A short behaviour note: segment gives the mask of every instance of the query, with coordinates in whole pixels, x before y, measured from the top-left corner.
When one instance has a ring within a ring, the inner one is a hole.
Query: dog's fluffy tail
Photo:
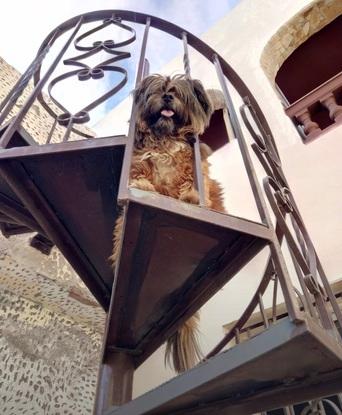
[[[186,371],[196,365],[203,357],[198,341],[199,327],[199,313],[197,312],[179,328],[180,329],[169,338],[166,345],[165,362],[169,364],[179,373]]]

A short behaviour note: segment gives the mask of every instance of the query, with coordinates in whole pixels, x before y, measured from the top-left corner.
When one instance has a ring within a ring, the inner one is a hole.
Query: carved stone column
[[[320,101],[324,106],[328,109],[330,118],[335,122],[341,121],[342,119],[342,106],[337,104],[336,99],[333,93],[331,92],[323,97]]]
[[[321,131],[320,127],[319,126],[316,122],[312,121],[311,116],[308,109],[305,109],[296,115],[296,117],[303,126],[305,134],[309,137]]]

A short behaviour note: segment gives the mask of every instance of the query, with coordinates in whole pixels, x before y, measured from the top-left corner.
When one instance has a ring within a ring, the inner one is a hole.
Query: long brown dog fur
[[[196,135],[202,134],[208,125],[213,109],[209,98],[199,80],[188,80],[183,76],[165,77],[158,75],[152,75],[145,78],[134,92],[134,99],[136,107],[136,128],[135,145],[130,173],[130,186],[148,191],[155,192],[187,202],[195,204],[199,204],[199,196],[194,184],[193,157],[192,139]],[[193,367],[201,357],[197,338],[199,317],[197,312],[167,341],[166,360],[172,363],[178,373]],[[207,158],[211,152],[208,146],[201,144],[202,169],[204,178],[205,199],[206,207],[221,212],[225,212],[222,195],[222,191],[218,183],[209,177],[209,165]],[[115,266],[119,253],[119,248],[122,232],[123,218],[119,216],[114,231],[114,241],[112,260]]]

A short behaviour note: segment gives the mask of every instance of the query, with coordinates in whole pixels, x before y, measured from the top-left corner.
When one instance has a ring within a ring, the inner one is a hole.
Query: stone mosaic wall
[[[0,246],[0,385],[0,412],[5,415],[28,414],[84,414],[91,413],[96,384],[97,372],[104,319],[104,313],[55,247],[48,258],[27,245],[27,236],[1,239]]]
[[[293,51],[315,33],[319,31],[342,13],[342,0],[316,0],[281,27],[272,37],[264,49],[261,59],[261,64],[268,78],[274,83],[275,77],[278,70],[284,61],[290,56]]]
[[[48,258],[28,246],[26,236],[0,239],[0,413],[4,415],[33,414],[63,415],[90,414],[92,410],[99,361],[102,332],[104,325],[104,313],[55,247]]]
[[[105,314],[84,285],[57,249],[53,248],[52,253],[47,257],[29,246],[28,239],[33,235],[23,235],[6,239],[0,235],[0,415],[16,415],[20,414],[35,415],[90,414],[93,406]],[[28,133],[39,143],[44,143],[53,121],[39,103],[35,103],[24,121],[24,126]],[[20,74],[0,58],[0,101],[4,98],[18,78]],[[20,109],[32,86],[28,86],[10,114],[13,115]],[[57,143],[61,139],[64,129],[58,126],[52,141]]]

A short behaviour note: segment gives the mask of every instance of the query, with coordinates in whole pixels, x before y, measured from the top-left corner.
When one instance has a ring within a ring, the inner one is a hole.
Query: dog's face
[[[166,77],[159,75],[151,75],[144,79],[134,93],[134,99],[137,106],[137,126],[139,131],[152,133],[157,138],[177,136],[183,132],[181,130],[190,132],[194,134],[202,134],[204,130],[208,125],[212,111],[212,105],[200,81],[196,80],[188,80],[184,76]]]

